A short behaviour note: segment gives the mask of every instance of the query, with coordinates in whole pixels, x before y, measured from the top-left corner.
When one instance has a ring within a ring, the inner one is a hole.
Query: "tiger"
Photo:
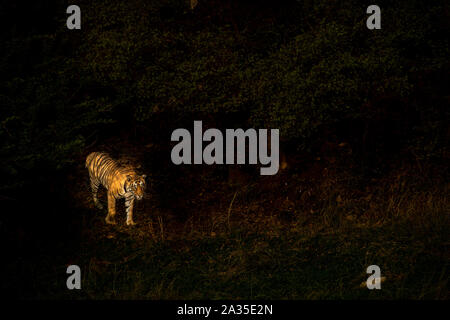
[[[97,197],[98,188],[101,184],[107,189],[108,209],[108,213],[105,219],[106,223],[111,224],[115,224],[115,217],[116,213],[115,206],[115,201],[124,197],[127,216],[126,221],[126,225],[135,225],[133,218],[134,199],[141,200],[143,197],[146,183],[145,181],[146,175],[137,175],[132,166],[125,166],[121,165],[115,160],[110,157],[108,153],[100,152],[92,152],[87,156],[85,165],[89,172],[90,182],[94,203],[97,208],[104,209]]]

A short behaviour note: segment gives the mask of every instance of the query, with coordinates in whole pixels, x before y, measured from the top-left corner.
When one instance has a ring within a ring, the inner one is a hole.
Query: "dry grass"
[[[85,295],[63,292],[51,293],[72,298],[158,299],[257,299],[261,298],[276,299],[396,299],[401,298],[424,299],[448,299],[449,224],[449,184],[433,183],[415,178],[404,171],[361,184],[348,173],[328,168],[313,179],[291,172],[272,180],[259,178],[241,185],[205,179],[205,184],[214,183],[214,191],[197,199],[188,209],[188,215],[180,219],[173,211],[165,211],[151,198],[136,207],[136,227],[124,226],[125,215],[118,216],[119,225],[111,226],[103,223],[105,212],[96,211],[90,203],[79,211],[85,212],[81,249],[78,256],[78,262],[85,271]],[[380,265],[384,279],[382,291],[370,291],[360,286],[368,278],[365,270],[371,263]],[[77,196],[84,200],[86,192],[82,190]],[[80,200],[81,207],[87,203]]]

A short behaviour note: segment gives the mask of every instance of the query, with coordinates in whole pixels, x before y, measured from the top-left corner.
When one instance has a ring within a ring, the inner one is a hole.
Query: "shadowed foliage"
[[[379,297],[358,287],[366,276],[363,270],[375,260],[386,267],[388,282],[381,298],[448,298],[448,278],[449,84],[449,7],[445,1],[377,1],[382,10],[382,30],[367,30],[366,23],[368,2],[315,0],[293,1],[199,0],[193,9],[191,0],[78,1],[82,14],[82,30],[66,29],[67,1],[52,0],[26,4],[21,1],[0,4],[0,153],[1,169],[0,202],[3,214],[0,219],[1,241],[8,243],[6,267],[11,276],[2,286],[21,298],[307,298],[375,298]],[[203,120],[204,127],[227,128],[280,128],[283,169],[275,177],[259,177],[251,167],[173,166],[170,160],[170,133],[178,127],[192,128],[192,120]],[[140,165],[140,170],[150,176],[147,198],[137,207],[137,229],[103,226],[104,213],[93,209],[84,159],[91,151],[105,151]],[[64,291],[66,264],[81,264],[87,286],[82,296]]]

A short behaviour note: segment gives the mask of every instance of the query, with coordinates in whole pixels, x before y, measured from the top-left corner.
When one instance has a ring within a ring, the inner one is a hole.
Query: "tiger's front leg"
[[[134,202],[134,198],[132,195],[131,197],[127,197],[125,202],[127,217],[126,224],[129,225],[135,225],[135,223],[133,220],[133,212]]]
[[[111,224],[116,224],[115,219],[115,213],[116,215],[115,206],[115,200],[116,200],[112,194],[109,191],[107,195],[108,199],[108,214],[105,219],[106,223]]]

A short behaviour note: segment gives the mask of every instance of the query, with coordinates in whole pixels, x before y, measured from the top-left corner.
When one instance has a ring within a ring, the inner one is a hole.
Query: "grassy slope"
[[[393,174],[365,188],[350,188],[355,182],[328,168],[326,178],[316,178],[316,184],[312,186],[302,185],[308,178],[294,173],[281,175],[278,181],[251,180],[246,186],[214,182],[215,190],[199,198],[187,218],[182,221],[152,204],[152,208],[141,204],[137,206],[136,227],[130,228],[123,225],[125,217],[120,215],[116,226],[104,225],[104,214],[94,210],[85,191],[78,196],[83,198],[78,209],[83,221],[80,250],[73,253],[72,263],[80,265],[83,272],[83,291],[70,291],[65,288],[64,264],[46,275],[47,284],[37,283],[42,298],[147,299],[384,299],[410,298],[415,299],[448,299],[449,218],[448,185],[412,181],[408,173]],[[365,286],[367,267],[373,264],[379,265],[383,276],[382,290],[368,290]],[[233,190],[238,190],[232,206]]]

